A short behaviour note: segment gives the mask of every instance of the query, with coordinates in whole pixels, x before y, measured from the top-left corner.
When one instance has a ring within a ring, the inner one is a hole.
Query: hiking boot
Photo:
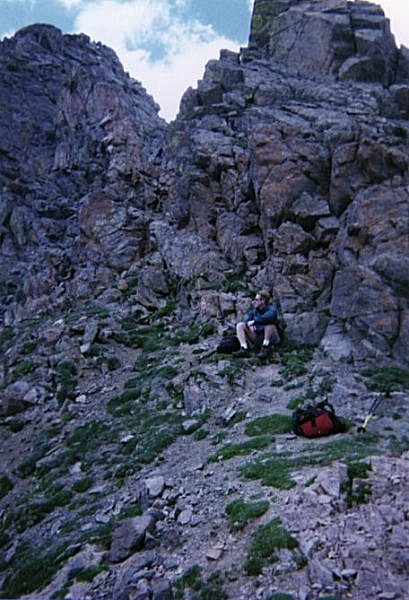
[[[259,353],[258,354],[258,358],[266,358],[269,356],[270,352],[270,346],[267,346],[263,345]]]
[[[250,353],[248,349],[243,347],[241,347],[238,351],[232,352],[233,356],[240,358],[245,358],[250,356]]]

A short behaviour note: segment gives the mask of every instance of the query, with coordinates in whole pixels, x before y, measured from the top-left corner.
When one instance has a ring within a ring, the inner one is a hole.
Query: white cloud
[[[391,30],[395,37],[396,43],[398,47],[402,44],[409,47],[409,12],[407,9],[408,0],[380,0],[379,3],[382,7],[386,16],[391,20]]]
[[[59,3],[63,5],[64,7],[69,9],[74,7],[78,7],[79,5],[83,4],[83,0],[57,0],[58,2]]]
[[[126,70],[130,72],[134,78],[138,79],[161,106],[161,116],[168,120],[175,118],[181,96],[186,89],[202,77],[206,62],[212,58],[218,58],[220,49],[224,48],[238,50],[237,43],[216,33],[213,28],[187,18],[186,13],[179,13],[176,9],[185,6],[185,0],[177,0],[172,3],[168,0],[131,0],[124,2],[117,0],[105,0],[85,5],[79,10],[75,22],[75,30],[88,34],[94,41],[101,41],[115,50]]]

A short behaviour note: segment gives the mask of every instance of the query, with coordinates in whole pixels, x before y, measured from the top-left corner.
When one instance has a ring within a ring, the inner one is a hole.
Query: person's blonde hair
[[[262,298],[266,304],[268,304],[270,300],[270,295],[268,291],[264,289],[257,292],[257,294]]]

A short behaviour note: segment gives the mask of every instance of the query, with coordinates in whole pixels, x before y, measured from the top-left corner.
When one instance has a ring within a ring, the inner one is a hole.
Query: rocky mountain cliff
[[[409,537],[403,503],[408,475],[405,460],[397,457],[409,447],[404,425],[409,347],[409,50],[397,48],[382,10],[373,3],[341,0],[255,0],[249,44],[237,54],[222,49],[219,60],[210,61],[198,86],[185,92],[177,118],[169,125],[159,118],[157,105],[140,84],[126,74],[113,51],[83,35],[64,35],[51,25],[32,25],[0,43],[0,245],[1,355],[0,579],[3,597],[43,597],[147,599],[188,598],[320,598],[325,593],[356,598],[402,598]],[[280,303],[285,334],[282,348],[267,364],[241,363],[209,355],[222,334],[232,328],[252,292],[267,287]],[[362,439],[352,434],[337,442],[316,446],[306,471],[311,447],[290,435],[289,411],[298,403],[327,395],[346,418],[355,421],[369,408],[374,394],[385,394],[394,411],[385,409],[375,437]],[[254,529],[236,512],[230,529],[224,511],[229,495],[257,513],[256,500],[266,497],[265,484],[279,488],[268,496],[266,513],[282,520],[298,541],[273,521],[282,545],[269,552],[278,562],[272,571],[250,555],[245,574],[237,559],[250,548]],[[382,507],[393,501],[381,482],[390,467],[396,470],[396,512],[389,520],[372,505],[356,508],[353,463],[366,475],[371,465],[355,461],[382,452],[386,458],[372,460],[374,499]],[[348,515],[355,525],[376,511],[376,532],[392,549],[387,560],[376,543],[371,550],[378,582],[372,586],[364,552],[370,528],[357,540],[347,527]],[[279,486],[252,475],[243,457],[250,452],[273,470],[288,469]],[[302,504],[323,532],[304,531],[295,517]],[[318,466],[342,459],[333,483],[331,467],[322,473]],[[258,455],[272,443],[282,462],[272,464],[273,455]],[[334,548],[332,522],[346,533]],[[257,482],[241,483],[237,469]],[[235,458],[228,466],[223,462],[230,451]],[[32,563],[34,545],[41,568]]]

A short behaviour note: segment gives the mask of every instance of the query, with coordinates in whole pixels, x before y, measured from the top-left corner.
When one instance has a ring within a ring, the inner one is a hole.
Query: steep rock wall
[[[253,284],[276,289],[287,323],[287,335],[295,341],[318,342],[337,356],[382,357],[391,353],[407,361],[408,283],[408,103],[404,98],[409,88],[403,75],[408,56],[404,48],[397,51],[381,9],[368,3],[260,2],[255,3],[250,45],[238,55],[222,51],[220,60],[209,63],[197,90],[188,90],[182,100],[180,116],[174,125],[173,139],[179,169],[184,172],[178,183],[184,203],[173,206],[174,219],[204,233],[222,248],[226,260],[250,275]],[[329,50],[337,52],[335,42],[340,20],[352,41],[361,31],[376,31],[373,41],[364,50],[354,41],[336,66]],[[347,79],[344,66],[362,59],[373,74],[368,78],[359,68]],[[380,67],[375,48],[380,49],[384,62]],[[328,34],[323,38],[323,22]]]
[[[378,6],[360,2],[268,2],[260,0],[255,3],[249,46],[237,54],[222,50],[219,60],[210,61],[197,88],[185,92],[177,119],[166,128],[154,104],[138,83],[128,78],[112,51],[81,36],[64,36],[53,27],[40,25],[27,28],[1,44],[1,129],[13,135],[2,135],[0,176],[3,188],[0,203],[3,325],[72,303],[79,297],[98,297],[100,303],[120,301],[119,291],[133,277],[138,281],[133,307],[145,310],[161,304],[174,292],[189,317],[222,319],[239,309],[242,294],[226,295],[228,277],[239,276],[247,293],[258,286],[271,288],[280,300],[290,341],[317,343],[338,358],[388,358],[407,363],[409,334],[408,199],[409,67],[408,50],[396,48],[387,21]]]

